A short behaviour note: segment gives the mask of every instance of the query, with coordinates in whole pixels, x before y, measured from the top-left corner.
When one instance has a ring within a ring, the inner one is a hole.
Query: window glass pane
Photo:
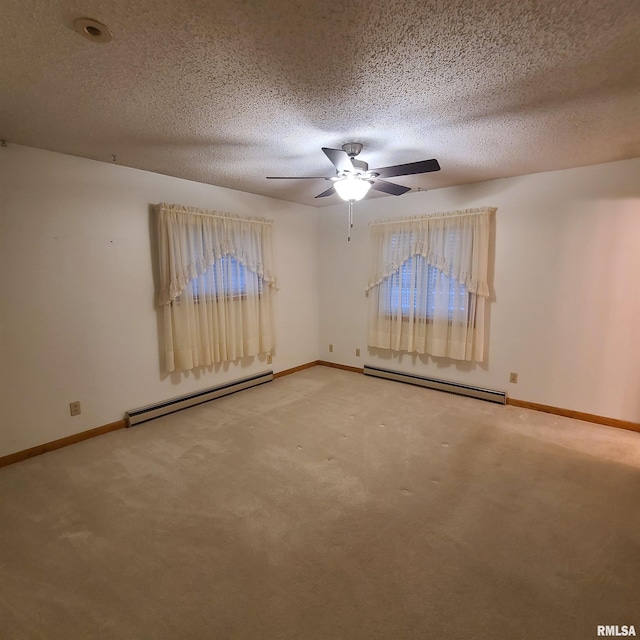
[[[418,317],[433,318],[436,302],[435,296],[439,286],[441,291],[448,292],[448,319],[452,319],[455,311],[465,311],[468,303],[468,293],[464,285],[458,285],[446,274],[429,265],[423,256],[415,255],[404,262],[399,271],[392,276],[386,303],[386,312],[391,315],[401,314],[403,318],[412,315]],[[394,236],[391,244],[396,245],[399,240]],[[455,241],[455,234],[452,234],[451,242]]]
[[[232,256],[223,256],[207,269],[204,277],[196,278],[191,281],[193,296],[198,297],[199,295],[212,296],[220,295],[232,297],[246,295],[247,291],[246,282],[246,270],[245,266]]]

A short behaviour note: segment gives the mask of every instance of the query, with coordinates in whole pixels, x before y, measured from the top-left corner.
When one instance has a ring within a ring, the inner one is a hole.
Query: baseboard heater
[[[500,404],[506,404],[506,392],[498,391],[452,382],[384,369],[365,365],[363,374],[411,384],[437,390],[484,400]]]
[[[273,370],[256,375],[247,377],[207,389],[143,407],[127,411],[126,416],[127,427],[130,427],[152,419],[178,411],[247,389],[273,380]]]

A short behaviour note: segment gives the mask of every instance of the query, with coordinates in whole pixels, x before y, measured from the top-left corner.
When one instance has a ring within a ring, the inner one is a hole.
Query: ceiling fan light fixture
[[[371,187],[371,183],[367,180],[357,175],[348,175],[335,181],[333,185],[340,198],[346,201],[358,201],[365,197]]]

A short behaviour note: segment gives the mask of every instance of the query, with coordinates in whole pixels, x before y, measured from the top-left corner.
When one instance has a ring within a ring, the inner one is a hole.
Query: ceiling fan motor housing
[[[342,145],[342,149],[349,155],[351,162],[355,169],[359,172],[368,172],[368,163],[360,160],[355,159],[355,156],[359,155],[363,148],[363,144],[355,142],[345,143],[347,144]]]
[[[352,142],[342,145],[342,148],[352,159],[359,154],[362,150],[363,146],[361,143]]]

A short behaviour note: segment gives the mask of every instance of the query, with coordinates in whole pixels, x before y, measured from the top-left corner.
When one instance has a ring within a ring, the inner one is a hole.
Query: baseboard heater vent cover
[[[363,374],[421,386],[432,389],[475,398],[484,400],[500,404],[506,404],[506,392],[498,391],[436,379],[400,372],[393,371],[365,365]]]
[[[247,377],[204,390],[143,407],[127,411],[126,416],[127,426],[130,427],[155,418],[184,409],[250,388],[273,380],[273,370],[256,375]]]

